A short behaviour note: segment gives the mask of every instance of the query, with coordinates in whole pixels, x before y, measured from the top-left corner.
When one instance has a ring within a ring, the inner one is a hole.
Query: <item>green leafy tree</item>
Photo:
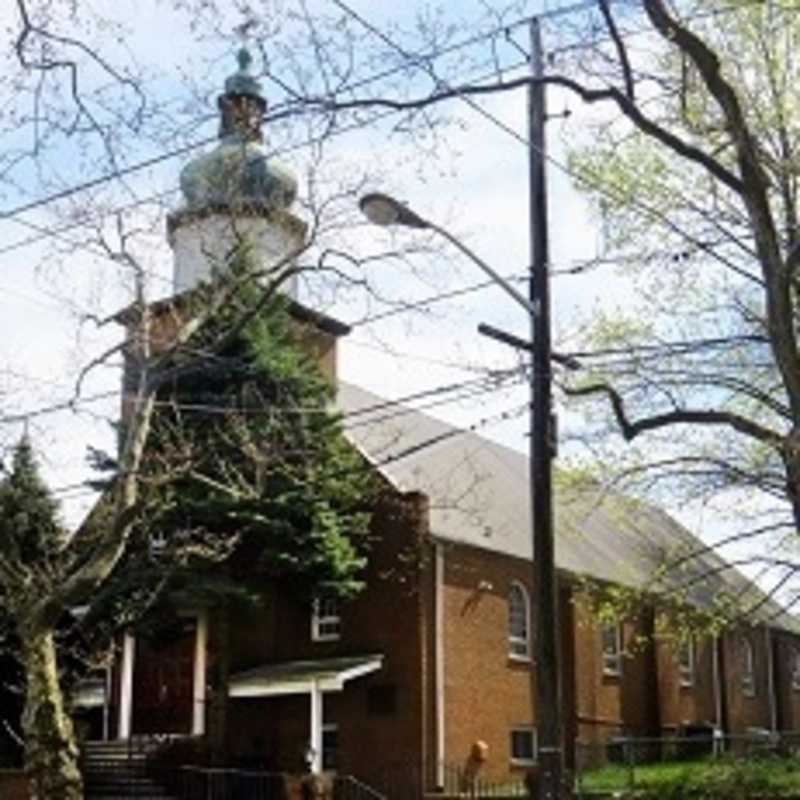
[[[297,344],[284,299],[277,298],[260,307],[258,291],[246,285],[215,322],[207,326],[192,343],[197,355],[185,371],[179,358],[174,365],[176,377],[160,391],[152,442],[145,461],[143,477],[153,515],[146,517],[146,530],[163,532],[181,550],[181,537],[205,544],[211,553],[216,547],[234,571],[246,566],[246,576],[258,580],[290,574],[300,579],[295,584],[308,595],[325,588],[345,597],[362,588],[357,576],[364,565],[363,551],[368,525],[368,473],[358,454],[345,442],[339,416],[332,412],[333,390],[312,356]],[[220,335],[233,329],[236,319],[245,319],[232,337]]]
[[[732,563],[755,565],[771,591],[790,588],[798,568],[795,537],[800,527],[800,360],[798,346],[800,240],[798,236],[798,107],[800,22],[794,8],[780,3],[734,3],[724,7],[701,0],[671,8],[660,0],[642,0],[640,7],[615,8],[601,0],[604,34],[583,62],[579,81],[554,76],[552,81],[618,113],[602,113],[574,136],[570,165],[579,185],[594,203],[605,232],[605,248],[594,269],[616,269],[617,302],[592,318],[581,346],[583,369],[561,382],[568,397],[586,411],[585,435],[606,476],[614,463],[613,479],[630,489],[680,502],[716,502],[715,510],[735,509],[727,542]],[[666,566],[685,567],[692,552],[665,553]],[[735,613],[758,610],[767,599],[750,595]]]

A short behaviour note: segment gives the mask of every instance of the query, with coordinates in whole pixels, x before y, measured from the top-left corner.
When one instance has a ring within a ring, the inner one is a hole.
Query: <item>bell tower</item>
[[[176,295],[187,291],[225,271],[234,253],[242,246],[246,247],[267,281],[304,245],[307,225],[290,211],[297,194],[297,180],[287,169],[268,156],[264,141],[263,127],[267,104],[260,82],[252,75],[252,56],[243,47],[238,54],[238,70],[225,81],[224,91],[217,103],[220,113],[219,142],[213,150],[190,161],[181,172],[182,205],[167,218],[168,237],[174,259],[173,284]],[[283,289],[295,297],[295,286],[290,284]]]

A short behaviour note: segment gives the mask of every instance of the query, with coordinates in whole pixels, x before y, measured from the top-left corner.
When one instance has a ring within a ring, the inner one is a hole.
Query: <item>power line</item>
[[[211,137],[181,147],[122,169],[0,213],[0,220],[11,220],[38,230],[38,226],[14,219],[20,214],[175,157],[216,141],[216,137]],[[487,40],[503,32],[529,23],[532,17],[525,17],[450,46],[425,54],[409,54],[382,32],[339,0],[331,0],[356,19],[369,30],[399,52],[405,59],[415,62],[434,60],[444,55]],[[531,146],[526,137],[511,128],[467,96],[458,96],[500,129],[527,147]],[[338,90],[339,94],[364,86],[408,68],[408,63],[353,83]],[[608,189],[575,173],[548,154],[548,160],[567,175],[615,199]],[[339,135],[369,125],[400,110],[395,109],[362,122],[355,123],[332,132],[330,136]],[[590,7],[593,3],[578,3],[539,15],[547,18],[575,12]],[[41,237],[31,238],[0,249],[0,255],[56,235],[46,230]],[[651,215],[659,217],[680,235],[697,245],[696,241],[661,214],[640,203],[642,210]],[[172,189],[116,209],[123,210],[164,198],[179,191]],[[308,146],[316,141],[313,137],[303,142],[273,151],[278,155]],[[265,122],[272,122],[300,112],[285,110],[273,116],[267,115]],[[109,256],[82,244],[66,240],[71,246],[89,250],[94,255],[104,258]],[[79,227],[84,223],[78,222],[60,229],[58,234]],[[431,69],[428,74],[441,86],[451,86],[437,78]],[[513,64],[502,69],[512,72],[522,64]],[[722,259],[719,255],[710,251],[715,258]],[[736,10],[730,7],[726,12]],[[490,75],[497,74],[495,69]]]
[[[628,202],[652,218],[659,220],[675,233],[738,274],[742,274],[749,278],[739,267],[713,249],[706,247],[703,242],[684,230],[664,213],[636,198],[631,197]],[[536,148],[529,139],[501,121],[466,94],[436,76],[431,66],[427,66],[426,70],[437,86],[453,92],[457,98],[465,102],[502,131],[509,135],[528,149]],[[542,157],[566,175],[613,200],[618,200],[619,196],[603,183],[576,172],[547,152],[540,151]],[[372,33],[409,60],[414,60],[402,47],[398,45],[386,34],[349,7],[343,0],[330,0],[336,5],[350,15]],[[555,9],[549,14],[541,15],[544,17],[573,12],[589,5],[579,4],[565,9]],[[727,12],[735,10],[732,6]]]
[[[443,384],[427,389],[418,391],[393,400],[385,400],[378,404],[343,415],[343,418],[354,418],[367,413],[401,405],[417,400],[424,399],[473,386],[486,385],[488,389],[497,388],[502,381],[519,374],[519,369],[497,370],[487,376]],[[122,402],[137,398],[136,394],[108,391],[85,397],[80,397],[61,401],[23,412],[0,416],[0,424],[15,423],[67,410],[76,411],[83,406],[114,397],[119,397]],[[192,411],[204,411],[224,413],[232,412],[261,414],[276,412],[286,414],[324,413],[330,410],[324,407],[284,409],[273,407],[242,407],[197,403],[178,403],[168,400],[157,400],[156,405],[174,407]]]
[[[0,221],[8,220],[21,214],[75,194],[134,173],[205,146],[218,140],[216,135],[171,150],[72,186],[5,211],[0,211]],[[528,21],[531,17],[525,17],[503,26],[499,26],[477,36],[471,37],[453,45],[442,47],[420,57],[430,61],[481,42]],[[342,94],[371,84],[406,70],[408,65],[404,64],[380,72],[338,88],[337,93]],[[265,115],[265,123],[274,122],[301,113],[292,107],[291,103],[287,102],[277,106],[282,109],[279,113]]]
[[[369,467],[343,471],[339,474],[354,474],[385,466],[393,465],[399,461],[419,453],[451,439],[477,432],[478,430],[516,418],[528,409],[529,405],[525,404],[481,419],[463,428],[451,427],[447,430],[371,462]],[[87,489],[87,484],[83,482],[55,488],[49,491],[53,494],[60,494],[82,489],[87,491],[80,492],[78,496],[97,494],[95,490]]]
[[[449,54],[488,40],[500,34],[530,23],[533,18],[548,19],[570,14],[593,7],[593,1],[580,2],[535,15],[529,15],[489,30],[481,34],[425,54],[410,54],[340,0],[330,0],[396,50],[406,59],[417,62],[429,62]],[[0,211],[0,221],[9,220],[21,214],[75,194],[134,173],[205,146],[218,140],[213,136],[185,145],[72,186],[5,211]],[[338,88],[337,93],[341,94],[376,82],[408,69],[408,64],[403,64]],[[459,97],[499,127],[529,147],[528,141],[466,96]],[[292,109],[290,103],[285,103],[278,107],[286,109],[276,114],[266,116],[265,122],[274,122],[301,112]],[[688,18],[692,19],[737,11],[736,5]],[[438,78],[431,72],[431,77],[441,86],[451,86]],[[629,33],[624,33],[623,37],[640,34],[644,29]],[[513,71],[518,65],[502,68],[507,71]]]

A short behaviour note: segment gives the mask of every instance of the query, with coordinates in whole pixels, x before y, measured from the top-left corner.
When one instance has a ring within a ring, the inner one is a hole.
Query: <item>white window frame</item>
[[[623,643],[622,640],[622,627],[620,623],[605,623],[601,625],[600,634],[600,645],[603,668],[603,675],[608,676],[617,677],[622,674]],[[607,634],[613,633],[614,641],[614,646],[613,650],[607,650],[606,646],[607,642]]]
[[[537,764],[538,746],[537,727],[530,725],[518,725],[511,728],[509,733],[510,763],[515,766],[530,766]],[[521,734],[531,736],[531,757],[515,757],[514,752],[514,734]]]
[[[688,688],[694,686],[695,676],[695,647],[693,637],[689,637],[678,642],[678,648],[677,657],[680,685],[683,688]]]
[[[741,671],[740,680],[742,692],[746,697],[755,697],[756,693],[755,654],[753,645],[749,638],[743,637],[741,641],[741,654],[740,663]]]
[[[151,534],[149,538],[149,550],[151,557],[157,558],[161,556],[167,548],[168,540],[165,532],[159,529],[157,532]]]
[[[800,649],[796,648],[792,652],[791,688],[795,691],[800,691]]]
[[[318,642],[331,641],[338,641],[341,637],[341,616],[339,599],[332,596],[315,598],[312,605],[311,634],[312,641]]]
[[[511,660],[529,661],[531,656],[530,606],[529,595],[524,585],[514,580],[509,587],[508,596],[508,653]],[[512,622],[512,595],[519,597],[522,603],[524,616],[524,636],[515,631]]]

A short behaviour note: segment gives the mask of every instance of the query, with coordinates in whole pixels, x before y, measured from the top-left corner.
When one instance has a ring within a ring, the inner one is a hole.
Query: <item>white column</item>
[[[123,638],[122,661],[120,671],[120,698],[119,702],[118,739],[128,739],[131,735],[133,693],[133,678],[135,654],[135,637],[129,633],[125,633]]]
[[[110,666],[106,666],[104,670],[104,692],[102,714],[102,740],[107,741],[111,738],[110,725],[110,716],[109,714],[112,695],[112,670]]]
[[[322,772],[322,755],[323,737],[322,733],[323,723],[323,694],[319,687],[317,680],[312,680],[311,684],[310,699],[310,737],[309,742],[312,749],[312,759],[310,765],[310,771],[315,774]]]
[[[197,736],[202,736],[205,732],[206,680],[207,662],[208,622],[208,612],[202,611],[198,613],[196,625],[195,647],[193,677],[193,708],[191,734]]]

